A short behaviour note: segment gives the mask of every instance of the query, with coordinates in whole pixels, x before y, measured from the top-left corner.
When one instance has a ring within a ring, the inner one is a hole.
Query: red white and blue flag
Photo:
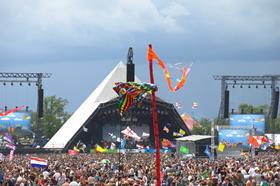
[[[198,108],[198,103],[197,102],[193,102],[192,105],[192,109],[194,110]]]
[[[32,167],[36,167],[41,168],[47,167],[47,160],[35,157],[31,157],[31,161],[30,162]]]

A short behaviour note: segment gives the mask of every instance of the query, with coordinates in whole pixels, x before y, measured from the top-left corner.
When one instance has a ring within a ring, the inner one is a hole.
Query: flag
[[[11,150],[9,156],[9,161],[12,161],[13,160],[14,150]]]
[[[167,139],[163,138],[162,143],[162,147],[174,147],[176,146]]]
[[[204,152],[208,157],[210,160],[212,156],[208,145],[207,145],[204,151]]]
[[[166,133],[169,133],[169,127],[168,129],[165,125],[163,129]]]
[[[143,132],[142,135],[142,137],[149,137],[150,135],[150,134]]]
[[[0,154],[0,161],[3,161],[4,160],[4,156],[1,152]]]
[[[84,132],[88,132],[88,128],[87,128],[83,126],[83,130]]]
[[[6,144],[5,146],[10,149],[13,150],[17,149],[16,148],[13,144]]]
[[[35,157],[31,157],[31,158],[30,162],[32,167],[44,168],[47,167],[47,160]]]
[[[74,150],[68,149],[68,155],[73,155],[74,156],[78,155],[78,151]]]
[[[110,148],[112,150],[114,150],[116,146],[116,144],[112,142]]]
[[[129,128],[131,127],[126,126],[128,127],[124,130],[120,132],[124,134],[125,134],[125,135],[135,139],[136,140],[140,141],[138,140],[142,139],[131,129]]]
[[[220,142],[218,147],[218,151],[223,152],[225,147],[224,143]]]
[[[182,134],[177,132],[173,132],[173,137],[182,137],[183,135]]]
[[[250,144],[256,148],[259,148],[261,144],[261,141],[259,141],[253,136],[249,136],[248,140],[248,144]]]
[[[14,141],[11,134],[7,133],[5,133],[3,139],[5,141],[6,141],[11,144],[14,144]]]
[[[180,150],[179,148],[180,152],[182,152],[184,154],[189,154],[189,149],[187,147],[181,146],[180,145]]]
[[[192,109],[194,110],[198,108],[198,103],[197,102],[193,102],[192,105]]]
[[[74,152],[75,150],[78,154],[80,152],[80,148],[79,150],[75,145],[73,148]]]
[[[179,109],[183,108],[181,104],[182,103],[176,102],[175,105],[177,109]]]
[[[96,146],[95,150],[98,152],[103,153],[109,151],[105,148],[100,147],[102,146],[97,145]]]
[[[123,138],[122,140],[121,138],[120,147],[122,149],[124,149],[126,144],[126,140]]]
[[[144,149],[144,145],[136,144],[136,147],[139,149]]]
[[[182,129],[180,129],[179,132],[180,134],[185,135],[187,133]]]

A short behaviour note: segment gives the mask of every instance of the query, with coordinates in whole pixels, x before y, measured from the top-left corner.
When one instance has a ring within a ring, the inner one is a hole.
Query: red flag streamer
[[[158,124],[157,120],[156,103],[156,99],[155,92],[152,92],[152,108],[153,118],[154,136],[156,152],[156,170],[157,186],[160,186],[161,184],[161,179],[160,162],[160,150]],[[150,77],[150,83],[153,84],[154,84],[153,66],[153,57],[151,52],[153,52],[152,49],[152,45],[149,45],[148,56],[149,65]],[[164,66],[164,63],[160,64]]]
[[[167,81],[168,86],[171,91],[174,92],[181,88],[185,84],[187,76],[191,69],[191,65],[189,68],[184,67],[183,70],[182,76],[180,80],[176,86],[174,87],[172,86],[171,79],[169,72],[166,67],[164,63],[156,54],[153,50],[151,46],[152,45],[149,45],[148,52],[148,60],[150,63],[154,59],[158,62],[159,66],[163,69],[165,77]]]

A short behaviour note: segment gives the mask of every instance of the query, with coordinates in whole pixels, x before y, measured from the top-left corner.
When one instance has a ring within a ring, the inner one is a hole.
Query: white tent
[[[64,148],[67,144],[79,130],[98,107],[102,103],[109,101],[112,99],[117,97],[117,95],[113,89],[114,83],[117,82],[126,82],[126,66],[124,63],[120,62],[102,82],[79,107],[66,122],[49,141],[43,148],[56,148],[60,149]],[[135,75],[135,81],[140,83],[140,81]]]

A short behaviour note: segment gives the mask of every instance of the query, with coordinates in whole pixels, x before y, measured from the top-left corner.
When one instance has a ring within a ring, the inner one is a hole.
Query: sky
[[[114,0],[110,1],[80,0],[41,1],[33,0],[20,1],[16,0],[0,0],[0,63],[2,72],[47,72],[52,73],[52,77],[43,81],[46,96],[55,95],[69,100],[66,110],[72,113],[80,105],[116,65],[121,61],[126,61],[128,47],[133,47],[137,76],[143,81],[148,81],[148,66],[146,58],[147,44],[152,43],[154,49],[167,64],[183,63],[186,67],[193,62],[192,70],[184,87],[176,93],[171,93],[168,89],[162,72],[158,66],[155,70],[155,76],[159,89],[158,96],[170,103],[180,102],[183,108],[177,111],[181,113],[187,112],[196,117],[208,117],[212,118],[217,116],[220,100],[220,83],[213,79],[213,75],[251,75],[280,74],[280,0],[218,0],[214,1],[192,0]],[[3,88],[1,84],[0,97],[0,109],[4,105],[12,107],[20,102],[28,104],[34,111],[36,100],[36,88],[31,89],[26,86],[7,86]],[[248,103],[256,105],[269,103],[270,97],[269,89],[260,88],[256,89],[234,89],[230,88],[230,108],[236,109],[240,103]],[[175,69],[171,69],[173,79],[180,77],[180,73]],[[199,103],[199,108],[193,112],[191,106],[194,101]]]

